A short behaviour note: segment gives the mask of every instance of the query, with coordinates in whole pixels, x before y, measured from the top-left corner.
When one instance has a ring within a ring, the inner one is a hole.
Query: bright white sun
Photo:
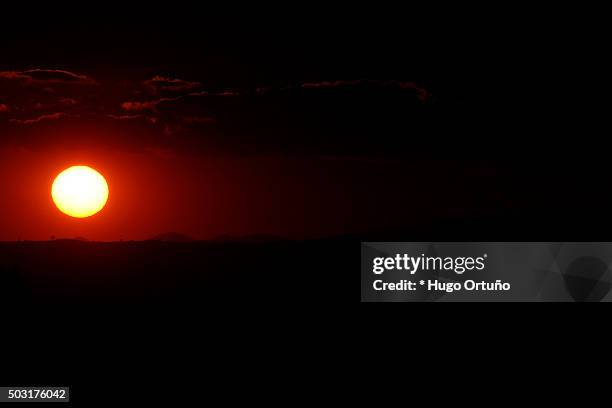
[[[54,202],[60,211],[70,216],[78,218],[83,218],[91,216],[99,212],[105,205],[108,199],[109,192],[107,182],[101,174],[92,168],[85,166],[73,166],[61,172],[54,180],[51,193]]]

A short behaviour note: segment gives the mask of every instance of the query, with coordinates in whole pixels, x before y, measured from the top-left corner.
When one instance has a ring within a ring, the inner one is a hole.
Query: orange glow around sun
[[[54,202],[60,211],[72,217],[81,218],[89,217],[99,212],[105,205],[108,199],[109,190],[108,185],[104,177],[97,171],[87,166],[73,166],[61,172],[54,180],[51,193]]]

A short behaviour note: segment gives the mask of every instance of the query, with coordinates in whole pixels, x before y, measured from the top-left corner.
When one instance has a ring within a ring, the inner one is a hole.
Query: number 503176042
[[[8,399],[66,399],[66,390],[59,388],[24,388],[20,389],[8,389]]]

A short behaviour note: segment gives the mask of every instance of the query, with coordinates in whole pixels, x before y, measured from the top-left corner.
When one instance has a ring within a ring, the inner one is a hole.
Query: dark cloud
[[[241,92],[234,90],[223,90],[225,91],[212,92],[208,91],[194,92],[174,97],[159,98],[159,99],[144,101],[126,101],[121,104],[121,108],[126,111],[135,112],[156,112],[160,104],[176,102],[191,97],[197,98],[198,97],[212,97],[217,96],[226,97],[239,96],[244,94],[246,92]]]
[[[39,101],[34,103],[31,105],[22,106],[26,109],[23,110],[30,110],[38,111],[53,110],[67,108],[75,107],[79,103],[76,99],[65,97],[60,97],[59,99],[51,98],[44,98],[48,100],[43,102]]]
[[[321,81],[305,82],[301,83],[301,87],[307,89],[320,89],[331,88],[348,87],[364,85],[372,85],[386,87],[396,87],[401,89],[414,90],[418,95],[419,99],[425,101],[431,96],[427,89],[413,82],[409,81],[383,80],[336,80],[334,81]]]
[[[324,81],[281,81],[249,83],[239,82],[187,81],[168,76],[154,76],[146,81],[132,76],[107,78],[92,74],[103,86],[89,87],[62,85],[72,83],[88,83],[90,76],[65,71],[45,70],[1,71],[0,82],[4,81],[2,101],[6,108],[0,107],[0,126],[8,126],[13,143],[29,143],[27,139],[42,139],[54,142],[71,138],[83,144],[90,134],[105,133],[100,142],[126,149],[137,149],[151,145],[188,151],[222,154],[259,154],[274,151],[337,155],[347,154],[358,155],[370,150],[389,152],[397,150],[397,143],[410,143],[414,128],[426,129],[425,116],[413,117],[414,109],[428,109],[431,95],[426,89],[412,82],[397,80],[362,80],[344,79]],[[50,84],[54,92],[43,91],[48,86],[24,86],[25,82]],[[395,144],[385,145],[386,137]],[[203,82],[209,84],[202,90]],[[423,122],[414,126],[415,120]]]
[[[274,87],[258,87],[254,89],[229,89],[217,91],[209,91],[205,90],[197,92],[192,92],[182,95],[145,101],[127,101],[122,103],[121,106],[124,110],[140,112],[149,111],[153,112],[157,110],[159,104],[170,102],[176,102],[189,97],[233,97],[251,95],[264,95],[269,93],[303,89],[329,89],[346,87],[346,88],[364,85],[379,87],[389,87],[406,90],[414,90],[417,94],[420,100],[425,101],[429,99],[431,95],[425,88],[420,86],[413,82],[399,81],[391,80],[387,81],[377,80],[336,80],[334,81],[304,82],[296,84]]]
[[[110,114],[106,116],[108,117],[116,120],[134,120],[139,119],[146,118],[146,116],[141,114],[129,115],[116,115]]]
[[[348,81],[344,80],[337,80],[335,81],[330,81],[308,82],[303,82],[301,85],[302,88],[333,88],[342,86],[346,86],[357,85],[363,81],[359,80]]]
[[[121,104],[122,109],[126,111],[135,112],[144,112],[146,111],[153,112],[157,111],[158,105],[167,102],[173,102],[181,99],[183,96],[172,98],[161,98],[156,100],[144,101],[128,101]]]
[[[0,71],[0,79],[18,81],[28,84],[91,84],[95,84],[94,80],[87,76],[64,70],[48,69],[31,69],[33,70],[17,71]]]
[[[61,97],[58,102],[61,104],[66,105],[77,105],[78,103],[78,101],[76,99],[67,97]]]
[[[191,94],[191,96],[238,96],[242,94],[241,92],[237,91],[229,90],[225,90],[227,91],[216,92],[218,93],[213,93],[207,92],[209,93],[195,94]]]
[[[163,92],[185,92],[194,90],[201,87],[203,85],[199,82],[193,81],[188,81],[180,79],[160,76],[156,76],[151,79],[144,82],[145,87],[152,93],[155,94]]]
[[[138,120],[145,120],[153,124],[157,123],[158,119],[156,117],[144,115],[144,114],[122,115],[118,115],[110,114],[106,116],[112,119],[121,121]]]
[[[126,111],[140,112],[145,111],[155,111],[157,105],[161,101],[152,101],[138,102],[134,101],[132,102],[128,101],[121,104],[121,108]]]
[[[69,116],[63,112],[57,112],[55,113],[42,115],[38,117],[29,119],[10,119],[10,123],[20,124],[25,125],[30,125],[45,121],[51,121],[60,119]]]

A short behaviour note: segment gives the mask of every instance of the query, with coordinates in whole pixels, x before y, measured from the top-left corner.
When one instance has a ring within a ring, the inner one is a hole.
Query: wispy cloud
[[[126,111],[137,112],[143,112],[148,111],[153,112],[157,111],[158,105],[166,102],[170,102],[177,101],[183,98],[185,96],[179,96],[172,98],[161,98],[156,100],[144,101],[128,101],[121,104],[122,109]]]
[[[207,91],[193,92],[173,97],[160,98],[155,100],[141,101],[128,101],[121,103],[121,108],[126,111],[131,112],[158,112],[158,108],[160,104],[175,102],[191,97],[232,97],[241,95],[244,93],[234,90],[222,90],[224,91],[212,92]]]
[[[147,80],[123,81],[116,87],[95,87],[82,89],[80,85],[97,83],[91,77],[73,71],[37,68],[33,69],[0,71],[0,86],[10,90],[0,104],[0,120],[22,125],[31,125],[42,122],[54,121],[67,117],[77,117],[82,118],[101,117],[119,121],[139,121],[154,125],[168,134],[201,126],[208,127],[214,124],[224,127],[224,112],[228,109],[234,109],[234,105],[220,102],[226,98],[246,98],[256,104],[256,98],[287,94],[296,95],[303,93],[313,94],[325,89],[337,89],[340,94],[346,89],[368,90],[377,88],[398,91],[407,90],[406,97],[416,97],[425,103],[432,97],[427,89],[414,82],[398,80],[358,79],[341,79],[298,81],[269,84],[260,84],[252,87],[204,88],[203,82],[181,79],[170,76],[157,75]],[[321,91],[320,96],[325,98],[329,93]]]
[[[0,71],[0,79],[18,81],[28,84],[35,84],[39,83],[44,84],[51,84],[55,83],[66,84],[95,84],[95,81],[88,76],[64,70],[50,69],[30,69],[32,70],[18,71]]]
[[[188,81],[180,79],[160,76],[156,76],[151,79],[144,81],[144,84],[151,93],[156,94],[160,92],[184,92],[191,91],[198,88],[202,86],[201,82],[192,81]]]
[[[186,125],[199,124],[208,124],[216,122],[214,118],[198,115],[186,115],[179,110],[172,115],[170,107],[172,103],[191,98],[224,97],[237,97],[249,95],[254,96],[262,96],[266,94],[296,90],[310,90],[344,88],[367,86],[381,88],[394,88],[402,90],[412,90],[421,101],[426,102],[431,96],[426,89],[413,82],[394,80],[379,80],[359,79],[353,80],[308,81],[294,83],[282,86],[262,86],[254,88],[215,90],[217,91],[202,90],[193,92],[188,92],[174,96],[142,101],[128,101],[121,103],[121,109],[131,115],[114,117],[117,118],[136,119],[145,114],[149,121],[161,113],[160,105],[168,104],[165,114],[172,116],[171,123],[182,123]],[[164,87],[174,90],[185,89],[201,85],[200,83],[175,80],[164,77],[155,77],[145,83],[158,90]],[[165,133],[174,133],[176,129],[171,129],[165,119],[159,118],[167,127]]]
[[[105,116],[112,119],[121,121],[138,120],[145,120],[153,124],[157,123],[158,119],[156,117],[144,115],[144,114],[122,115],[118,115],[110,114]]]
[[[73,106],[78,104],[78,102],[76,99],[67,97],[61,97],[58,102],[60,103],[60,104]]]
[[[30,125],[38,123],[45,121],[50,121],[57,120],[68,116],[70,116],[63,112],[55,112],[57,113],[42,115],[38,117],[29,119],[10,119],[10,123],[20,124],[25,125]]]
[[[347,86],[355,86],[363,82],[360,80],[335,80],[333,81],[328,81],[308,82],[304,82],[299,85],[303,88],[312,89],[329,88],[333,88]]]

